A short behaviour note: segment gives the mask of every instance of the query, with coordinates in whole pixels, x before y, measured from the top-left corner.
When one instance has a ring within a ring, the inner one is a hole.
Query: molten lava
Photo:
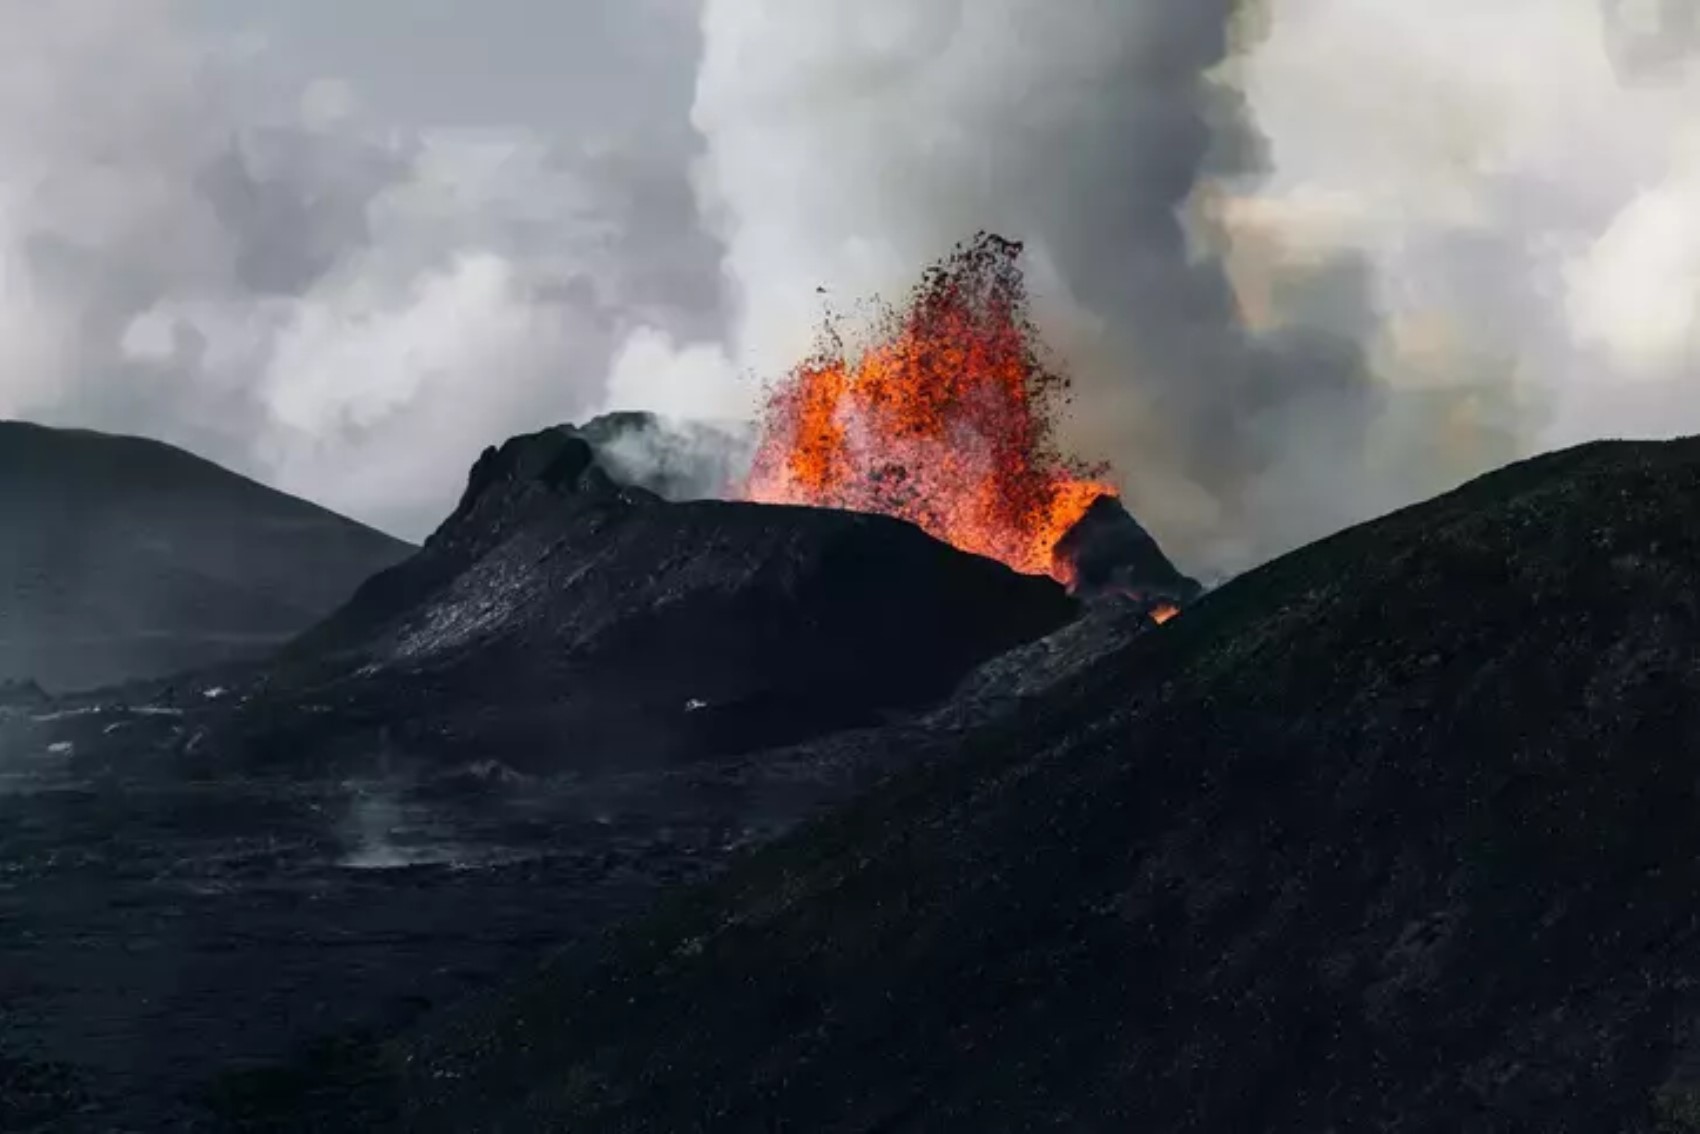
[[[1066,393],[1066,380],[1040,363],[1018,260],[1020,245],[984,234],[927,272],[901,312],[882,311],[874,343],[852,356],[830,322],[815,355],[796,368],[770,393],[757,454],[743,494],[752,501],[835,507],[900,517],[958,548],[997,559],[1026,574],[1057,574],[1051,550],[1099,496],[1115,494],[1095,470],[1082,468],[1058,454],[1053,435],[1056,408]]]

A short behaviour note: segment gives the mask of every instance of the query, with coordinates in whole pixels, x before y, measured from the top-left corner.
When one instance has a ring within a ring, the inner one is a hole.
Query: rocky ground
[[[569,431],[545,431],[485,455],[459,508],[416,556],[365,584],[346,606],[275,659],[61,699],[18,685],[0,695],[0,1129],[61,1130],[221,1129],[275,1113],[273,1100],[311,1089],[310,1075],[421,1016],[641,909],[917,757],[889,740],[982,660],[1064,624],[1077,608],[1059,586],[954,551],[895,521],[820,511],[704,502],[677,505],[610,481]],[[312,1128],[308,1102],[295,1101],[285,1128]]]
[[[741,760],[603,776],[525,776],[492,762],[445,768],[436,777],[385,773],[379,763],[358,777],[182,776],[169,765],[193,714],[153,703],[10,712],[0,723],[0,744],[12,755],[0,789],[0,998],[6,1016],[0,1048],[0,1128],[169,1129],[207,1123],[206,1083],[219,1074],[235,1080],[368,1030],[385,1031],[646,904],[661,889],[699,878],[746,845],[766,839],[879,773],[879,754],[829,761]],[[121,750],[110,743],[109,729],[132,734]]]
[[[249,1120],[420,1130],[1674,1131],[1700,1128],[1700,784],[1692,759],[1700,734],[1700,442],[1592,445],[1509,468],[1446,496],[1315,545],[1222,587],[1153,634],[1097,616],[994,664],[937,715],[883,736],[915,765],[853,803],[757,852],[723,877],[669,896],[640,919],[561,953],[528,977],[425,1018],[385,1044],[356,1046],[245,1096]]]

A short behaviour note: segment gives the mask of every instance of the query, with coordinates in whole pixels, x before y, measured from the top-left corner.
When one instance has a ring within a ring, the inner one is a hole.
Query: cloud
[[[162,0],[72,0],[47,6],[7,0],[8,33],[0,54],[0,282],[0,413],[159,436],[406,535],[421,536],[440,518],[482,446],[545,421],[582,417],[602,403],[612,352],[634,326],[697,334],[717,316],[718,283],[713,244],[696,230],[684,142],[662,151],[508,125],[397,126],[374,121],[361,105],[356,78],[328,75],[294,86],[277,81],[265,42],[204,35],[183,5]]]
[[[1383,320],[1371,345],[1378,374],[1404,391],[1454,388],[1457,418],[1474,419],[1482,444],[1456,449],[1449,467],[1461,474],[1525,453],[1606,434],[1665,436],[1700,426],[1700,388],[1693,383],[1693,339],[1700,302],[1700,218],[1694,211],[1700,77],[1693,51],[1700,6],[1689,0],[1510,0],[1491,5],[1445,0],[1413,7],[1388,0],[1317,0],[1278,8],[1269,37],[1241,63],[1239,79],[1269,143],[1273,175],[1255,189],[1256,205],[1279,240],[1351,247],[1365,262]]]
[[[612,363],[607,400],[609,408],[655,408],[671,416],[696,421],[747,420],[755,415],[758,387],[750,375],[740,372],[721,344],[710,341],[679,343],[665,331],[641,326],[624,340]]]
[[[707,0],[695,119],[707,146],[699,177],[709,212],[728,247],[726,269],[740,307],[738,358],[763,373],[801,356],[819,319],[817,284],[841,299],[898,292],[932,259],[982,226],[1028,244],[1039,316],[1076,380],[1078,413],[1068,429],[1077,446],[1113,462],[1140,515],[1183,553],[1241,563],[1338,525],[1354,508],[1337,506],[1347,491],[1312,492],[1331,466],[1354,462],[1379,395],[1354,341],[1376,317],[1349,283],[1358,278],[1349,251],[1331,253],[1327,263],[1271,264],[1291,290],[1326,289],[1338,302],[1329,327],[1297,321],[1258,335],[1247,327],[1221,257],[1193,227],[1195,195],[1205,186],[1256,182],[1266,167],[1266,149],[1238,94],[1215,74],[1235,53],[1247,26],[1231,0],[1087,1],[1060,6],[1035,0],[838,0],[801,7],[776,0]]]
[[[1073,442],[1113,462],[1138,513],[1185,560],[1214,571],[1242,566],[1535,450],[1609,431],[1666,434],[1700,422],[1692,371],[1700,278],[1700,214],[1694,213],[1700,7],[1689,0],[1444,0],[1417,6],[1385,0],[1045,4],[1037,0],[844,0],[801,7],[776,0],[706,0],[695,121],[707,144],[698,180],[707,214],[727,244],[726,273],[739,307],[734,358],[770,375],[804,353],[819,316],[817,284],[838,300],[901,290],[927,261],[980,226],[1026,241],[1039,311],[1051,344],[1078,381]]]
[[[1025,240],[1037,312],[1052,350],[1077,379],[1068,437],[1087,457],[1111,459],[1138,515],[1194,570],[1232,570],[1530,451],[1605,433],[1668,435],[1700,422],[1692,365],[1700,300],[1699,6],[1691,0],[1149,0],[815,0],[644,0],[627,5],[500,0],[481,6],[301,3],[246,12],[208,0],[0,0],[0,362],[0,413],[156,435],[403,533],[421,536],[452,503],[470,459],[501,436],[611,408],[650,408],[677,420],[749,417],[759,388],[807,353],[827,298],[842,311],[869,295],[901,295],[924,265],[981,227]]]
[[[1700,218],[1695,218],[1695,203],[1700,200],[1700,168],[1674,168],[1666,179],[1640,193],[1618,212],[1590,248],[1570,263],[1567,278],[1567,314],[1579,341],[1603,347],[1614,371],[1633,378],[1691,369],[1700,355],[1700,331],[1695,314],[1700,311]]]

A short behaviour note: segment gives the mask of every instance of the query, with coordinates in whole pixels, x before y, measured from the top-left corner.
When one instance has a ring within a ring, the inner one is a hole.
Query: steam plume
[[[1668,166],[1673,136],[1689,130],[1694,78],[1661,29],[1586,0],[1399,6],[1392,0],[1241,4],[1226,0],[1086,0],[1061,6],[1041,0],[831,0],[802,7],[777,0],[708,0],[694,120],[708,147],[698,182],[740,310],[734,357],[769,374],[803,356],[819,316],[817,284],[839,298],[898,291],[969,228],[984,226],[1028,242],[1036,299],[1051,340],[1077,378],[1072,434],[1085,456],[1111,459],[1136,510],[1182,558],[1201,567],[1231,570],[1578,432],[1578,418],[1609,402],[1621,427],[1669,427],[1670,387],[1632,414],[1620,392],[1634,372],[1668,375],[1694,328],[1696,223],[1682,207],[1694,175]]]
[[[585,41],[575,58],[625,58],[642,44],[649,72],[610,66],[567,118],[444,111],[440,95],[413,120],[366,108],[360,73],[317,73],[312,62],[211,34],[187,0],[0,0],[0,284],[0,414],[156,435],[406,535],[421,536],[450,508],[472,456],[501,436],[625,407],[696,421],[748,418],[761,375],[776,375],[807,354],[826,299],[842,312],[866,295],[900,296],[926,264],[980,228],[1025,241],[1036,316],[1078,393],[1066,433],[1083,459],[1112,461],[1133,509],[1190,570],[1227,572],[1530,451],[1603,434],[1668,435],[1700,424],[1693,368],[1700,295],[1699,5],[1693,0],[1069,0],[649,0],[622,6],[495,0],[448,42],[504,63],[487,19]],[[420,9],[373,0],[356,21],[372,28]],[[618,142],[591,136],[601,120],[618,120]]]
[[[1298,285],[1333,288],[1335,327],[1292,326],[1260,337],[1247,332],[1223,265],[1188,235],[1185,211],[1205,180],[1228,185],[1260,175],[1267,156],[1237,93],[1211,74],[1235,52],[1236,13],[1230,0],[1163,0],[1150,4],[851,0],[808,6],[710,0],[704,11],[705,50],[694,117],[709,146],[703,175],[743,314],[737,341],[743,356],[764,369],[798,357],[818,318],[809,308],[817,283],[839,295],[897,291],[973,223],[1028,243],[1040,319],[1075,376],[1078,404],[1071,431],[1088,456],[1112,459],[1137,510],[1170,539],[1220,560],[1239,561],[1338,524],[1341,493],[1312,491],[1334,471],[1354,465],[1379,395],[1356,344],[1374,320],[1355,284],[1362,270],[1350,254],[1287,275]]]

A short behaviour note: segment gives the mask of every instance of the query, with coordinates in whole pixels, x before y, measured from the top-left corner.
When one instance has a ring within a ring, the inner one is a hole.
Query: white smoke
[[[1383,318],[1378,334],[1382,375],[1392,380],[1432,384],[1483,371],[1500,395],[1515,390],[1517,447],[1521,452],[1610,433],[1663,436],[1700,427],[1700,388],[1691,381],[1700,290],[1700,148],[1700,73],[1690,52],[1700,8],[1694,1],[1508,0],[1490,6],[1450,0],[1409,7],[1386,0],[1318,0],[1278,7],[1269,38],[1244,64],[1244,82],[1272,152],[1277,173],[1258,193],[1265,213],[1290,244],[1349,246],[1369,261]]]
[[[802,7],[773,0],[707,0],[695,119],[707,149],[698,179],[707,215],[727,244],[726,271],[739,307],[735,358],[758,373],[773,374],[804,354],[821,315],[817,286],[838,300],[903,291],[926,263],[982,227],[1027,244],[1037,312],[1049,340],[1075,378],[1079,403],[1067,431],[1084,456],[1111,459],[1138,514],[1190,561],[1238,565],[1342,524],[1377,503],[1341,471],[1357,465],[1381,393],[1366,371],[1357,342],[1375,322],[1350,251],[1278,270],[1284,281],[1335,300],[1328,325],[1291,325],[1261,338],[1245,331],[1227,273],[1187,222],[1200,188],[1250,185],[1263,170],[1265,152],[1234,91],[1213,74],[1233,55],[1240,26],[1232,0],[1167,0],[1137,5],[1101,0],[1059,6],[1034,0],[841,0]]]
[[[1274,0],[1270,2],[961,0],[707,0],[695,120],[708,148],[698,178],[706,213],[727,244],[725,268],[740,310],[731,357],[757,373],[774,374],[804,353],[821,314],[817,285],[837,299],[897,292],[949,245],[983,227],[1026,241],[1044,328],[1078,380],[1073,440],[1117,465],[1136,512],[1197,569],[1234,568],[1436,490],[1520,454],[1605,431],[1667,434],[1700,424],[1688,370],[1695,344],[1700,239],[1695,148],[1700,89],[1686,49],[1700,23],[1687,0],[1602,5],[1595,0],[1438,0]]]
[[[365,115],[355,83],[330,76],[295,87],[273,79],[266,45],[203,35],[189,4],[163,0],[0,0],[0,163],[0,415],[150,434],[193,448],[255,476],[412,537],[424,534],[445,514],[483,446],[548,422],[582,417],[602,404],[610,357],[629,326],[679,323],[694,330],[715,314],[712,245],[692,233],[694,212],[681,151],[662,155],[498,124],[401,129]]]
[[[1700,296],[1700,5],[1694,0],[1069,0],[701,0],[646,0],[626,27],[612,6],[501,0],[490,18],[576,40],[572,60],[625,59],[624,43],[659,39],[664,81],[610,64],[558,130],[532,115],[476,115],[387,58],[410,8],[313,9],[388,69],[384,112],[367,106],[361,70],[320,72],[263,40],[210,38],[187,0],[0,0],[0,414],[156,435],[411,536],[446,514],[477,451],[507,435],[615,407],[696,420],[749,418],[760,386],[807,353],[824,306],[900,294],[937,255],[982,227],[1026,242],[1037,310],[1050,343],[1078,381],[1069,439],[1117,466],[1134,511],[1194,573],[1233,569],[1523,454],[1601,434],[1668,435],[1700,426],[1700,395],[1692,377]],[[428,52],[442,64],[474,53],[510,112],[538,100],[460,15]],[[415,118],[393,113],[402,96],[419,100]]]
[[[667,331],[645,326],[634,331],[624,340],[613,361],[607,398],[610,408],[659,409],[674,417],[697,421],[748,420],[755,410],[754,396],[758,387],[736,368],[722,344],[710,341],[680,343]]]

